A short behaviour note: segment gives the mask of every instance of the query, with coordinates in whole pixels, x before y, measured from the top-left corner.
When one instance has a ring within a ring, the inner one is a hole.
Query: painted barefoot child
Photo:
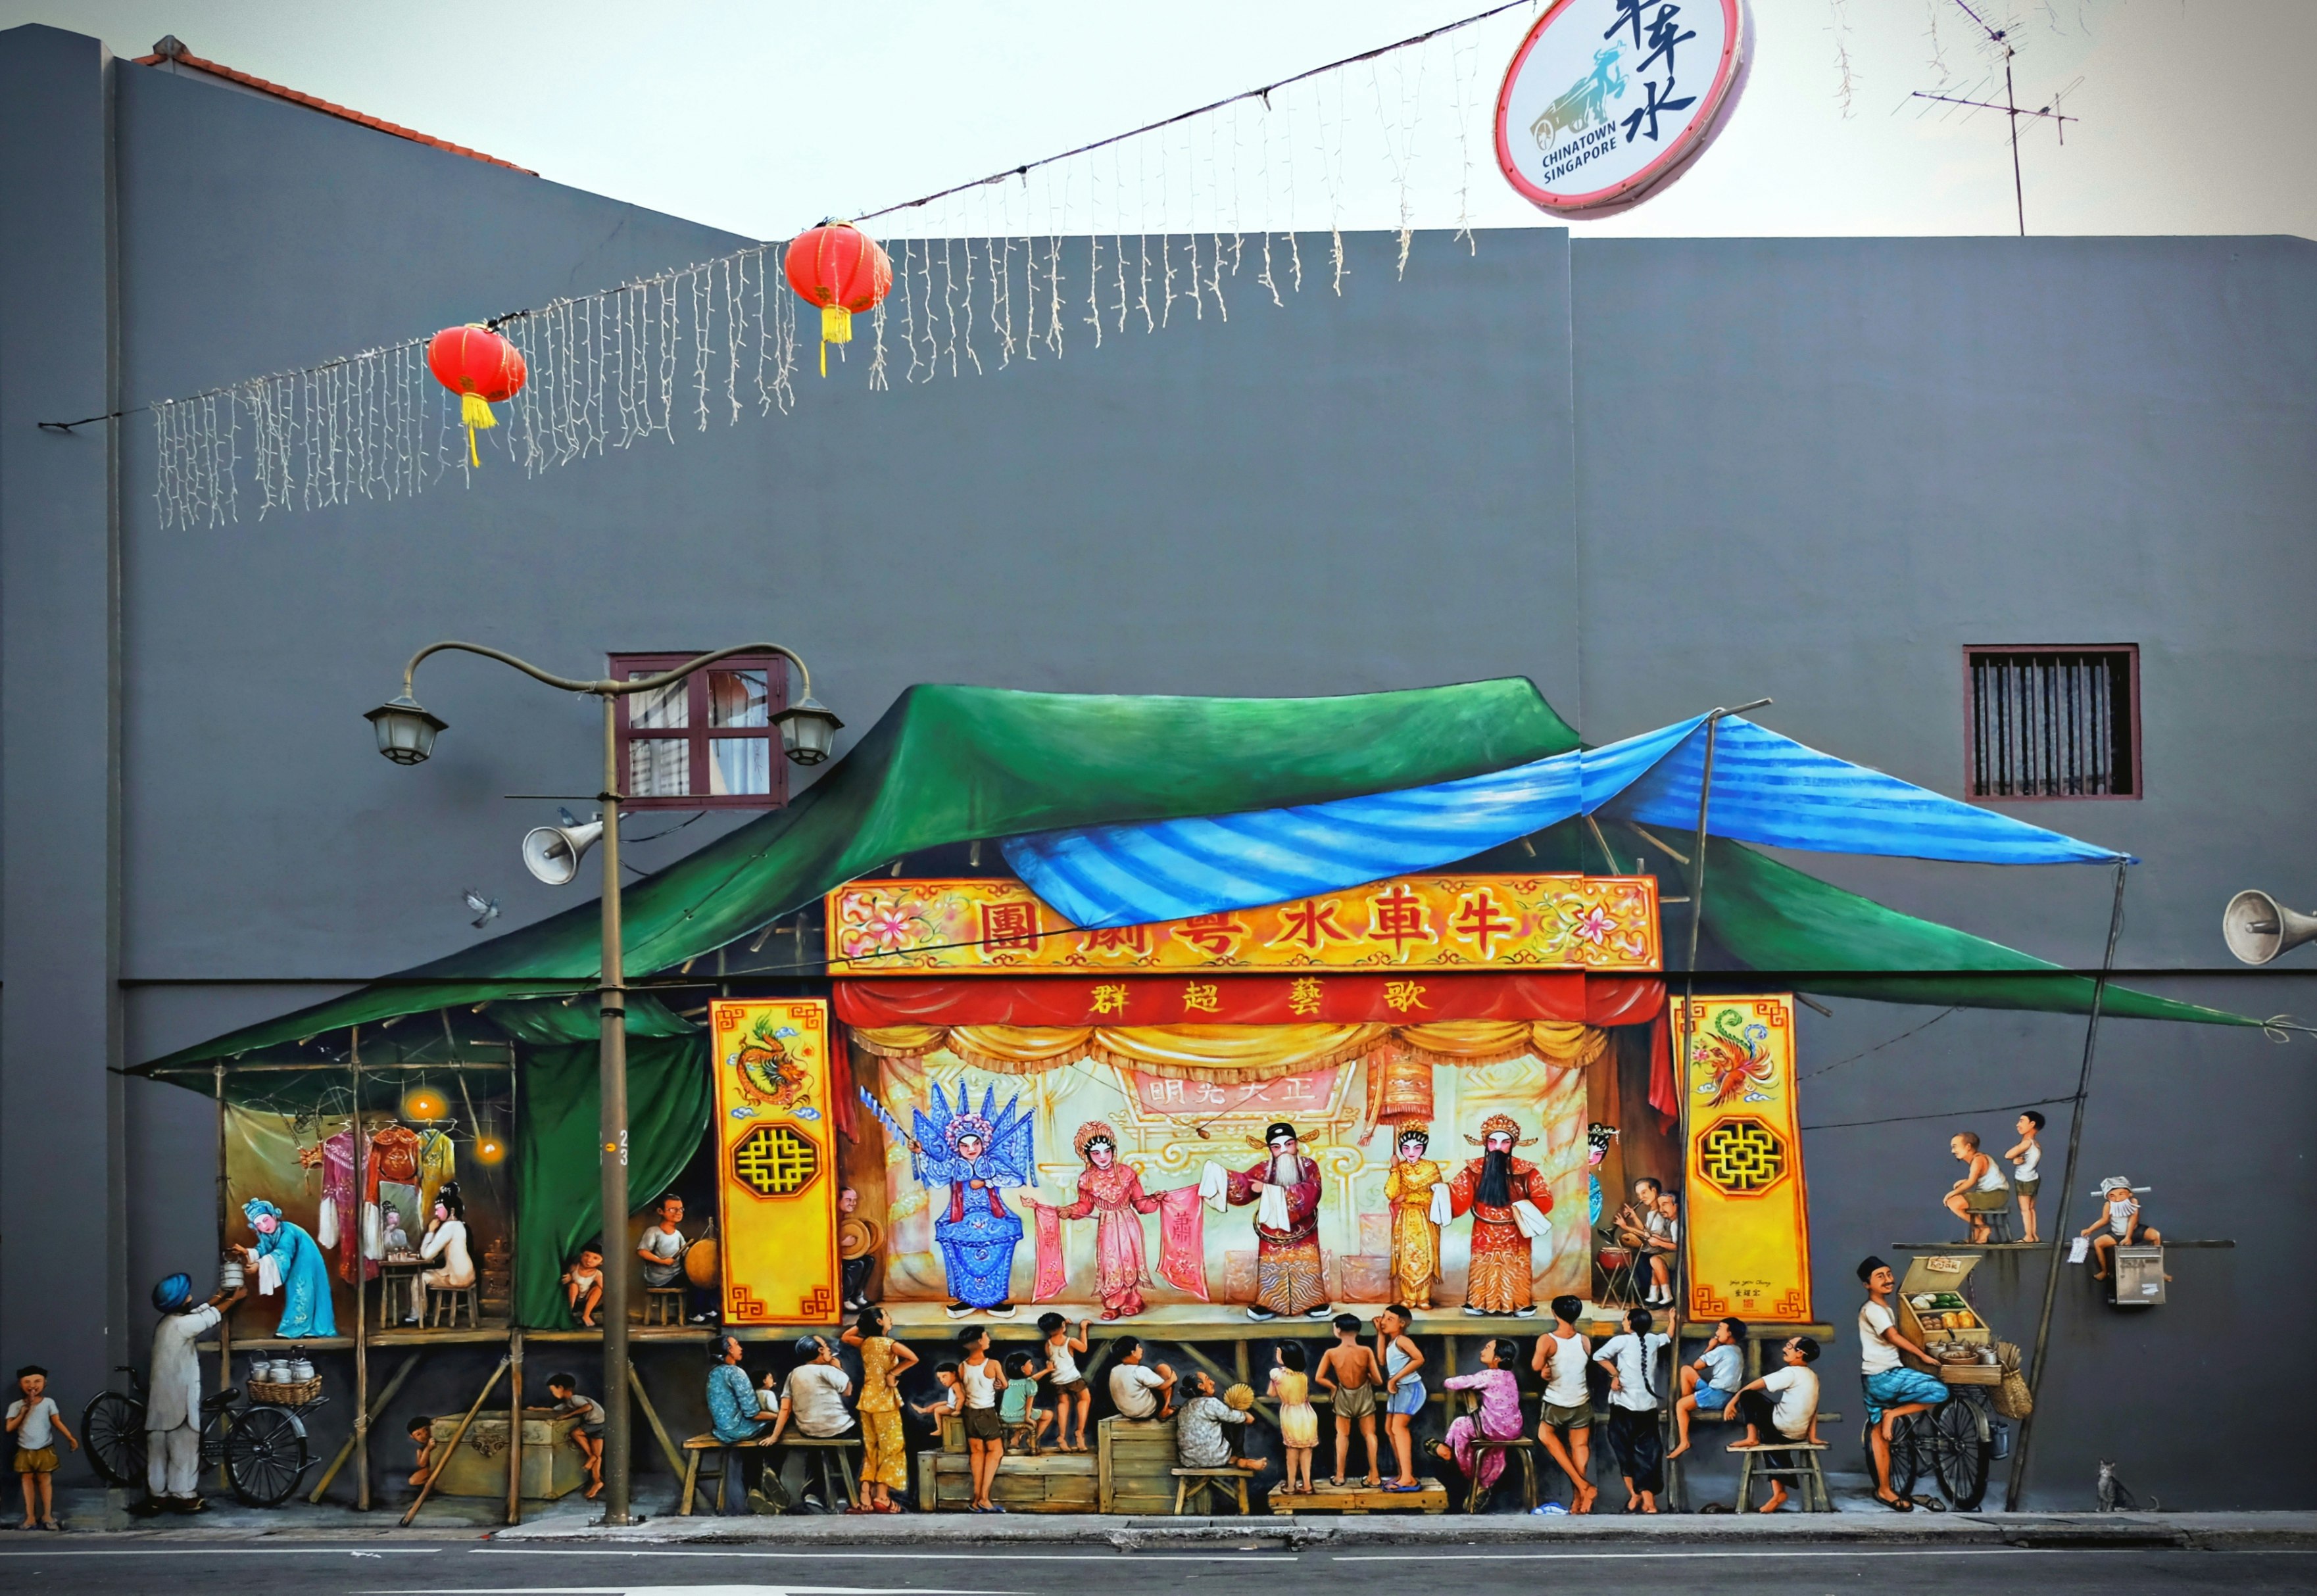
[[[1364,1441],[1368,1464],[1367,1483],[1371,1489],[1382,1485],[1376,1421],[1376,1389],[1382,1383],[1373,1353],[1360,1342],[1360,1322],[1348,1312],[1337,1315],[1333,1322],[1337,1342],[1322,1355],[1314,1376],[1317,1387],[1332,1393],[1336,1444],[1336,1468],[1330,1483],[1342,1487],[1347,1472],[1351,1434],[1355,1421]]]
[[[578,1394],[577,1376],[568,1373],[550,1375],[547,1386],[554,1401],[554,1412],[559,1417],[577,1414],[581,1420],[572,1431],[571,1441],[579,1453],[591,1482],[585,1493],[587,1500],[596,1499],[603,1489],[602,1465],[605,1413],[600,1403]]]
[[[1287,1342],[1275,1349],[1278,1362],[1270,1373],[1269,1392],[1279,1403],[1279,1428],[1285,1456],[1285,1490],[1295,1493],[1311,1493],[1312,1457],[1318,1443],[1318,1422],[1316,1411],[1310,1402],[1310,1379],[1306,1371],[1307,1359],[1302,1346]]]
[[[1425,1356],[1408,1333],[1413,1314],[1405,1305],[1394,1304],[1382,1310],[1376,1317],[1376,1351],[1385,1373],[1386,1425],[1397,1462],[1397,1477],[1382,1486],[1386,1491],[1405,1492],[1422,1489],[1414,1473],[1414,1441],[1411,1430],[1412,1419],[1422,1411],[1427,1395],[1421,1372]]]
[[[60,1433],[76,1452],[81,1444],[67,1427],[55,1401],[46,1394],[47,1371],[39,1365],[26,1365],[17,1374],[20,1396],[7,1410],[5,1429],[15,1439],[14,1469],[21,1478],[25,1513],[22,1529],[60,1530],[61,1527],[54,1514],[52,1479],[58,1462],[53,1438]]]

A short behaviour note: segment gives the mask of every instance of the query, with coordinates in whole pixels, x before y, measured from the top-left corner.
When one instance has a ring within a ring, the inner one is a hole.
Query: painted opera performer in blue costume
[[[946,1311],[954,1318],[979,1312],[1003,1318],[1014,1315],[1009,1283],[1015,1249],[1024,1234],[1023,1221],[1001,1200],[1004,1189],[1034,1186],[1033,1123],[1017,1093],[1001,1111],[996,1109],[994,1087],[986,1088],[980,1113],[970,1112],[971,1092],[962,1084],[953,1108],[937,1083],[932,1085],[933,1110],[916,1110],[910,1144],[915,1177],[928,1188],[947,1185],[948,1200],[938,1211],[933,1229],[943,1255],[951,1301]]]
[[[259,1239],[255,1247],[236,1246],[259,1279],[258,1290],[263,1295],[276,1277],[284,1298],[276,1334],[288,1340],[336,1335],[327,1268],[318,1244],[304,1228],[286,1219],[277,1206],[260,1198],[245,1203],[245,1216]]]

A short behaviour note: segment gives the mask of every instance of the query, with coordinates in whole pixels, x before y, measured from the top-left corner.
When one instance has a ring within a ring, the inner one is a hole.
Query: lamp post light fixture
[[[800,766],[818,765],[829,756],[840,719],[812,698],[809,669],[797,653],[775,643],[751,643],[704,653],[668,671],[629,681],[563,679],[502,651],[466,642],[442,641],[420,649],[406,665],[403,693],[364,716],[373,724],[380,753],[399,765],[423,762],[446,724],[416,703],[412,687],[417,664],[433,653],[452,649],[495,659],[560,691],[595,695],[602,702],[604,758],[599,823],[604,871],[599,980],[601,1231],[616,1246],[628,1216],[628,1135],[619,835],[621,792],[615,705],[622,697],[658,691],[713,663],[736,655],[778,655],[795,665],[801,691],[797,702],[777,713],[785,756]],[[604,1522],[614,1526],[630,1524],[629,1266],[604,1270],[603,1348]],[[543,872],[535,862],[532,873],[559,885],[575,879],[586,843],[566,838],[568,855]]]

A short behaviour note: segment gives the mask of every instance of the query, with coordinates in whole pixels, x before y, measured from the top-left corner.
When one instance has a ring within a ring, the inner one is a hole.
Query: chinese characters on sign
[[[1737,101],[1747,67],[1751,22],[1744,0],[1560,0],[1532,28],[1508,67],[1498,100],[1496,134],[1498,164],[1512,185],[1534,204],[1560,214],[1599,216],[1633,205],[1674,177],[1713,138]]]
[[[829,1110],[828,1007],[825,1000],[714,1001],[710,1011],[724,1296],[724,1316],[729,1322],[836,1323],[837,1315],[837,1155]]]
[[[1687,1039],[1686,1083],[1691,1153],[1687,1162],[1688,1316],[1704,1321],[1730,1314],[1750,1320],[1806,1324],[1811,1318],[1807,1204],[1795,1106],[1794,1000],[1787,994],[1698,998],[1691,1020],[1681,999],[1674,999],[1671,1021],[1677,1047]]]
[[[1655,971],[1659,966],[1659,936],[1654,878],[1555,876],[1409,877],[1265,907],[1150,925],[1085,932],[1069,926],[1017,881],[991,878],[859,882],[828,896],[827,923],[831,974],[840,976],[898,975],[915,972],[1095,975],[1318,969],[1358,970],[1567,969],[1608,973]],[[1183,997],[1187,1017],[1213,1012],[1212,984],[1192,981]],[[1096,987],[1096,1014],[1123,1012],[1125,991]],[[1423,988],[1410,982],[1407,1000],[1417,1006]],[[1316,1012],[1317,988],[1299,1001]]]

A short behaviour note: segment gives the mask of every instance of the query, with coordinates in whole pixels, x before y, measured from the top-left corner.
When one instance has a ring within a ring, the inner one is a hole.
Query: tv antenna
[[[2020,236],[2025,237],[2024,195],[2019,153],[2019,120],[2024,117],[2051,120],[2055,125],[2063,146],[2065,124],[2080,119],[2061,113],[2059,103],[2082,78],[2054,94],[2044,108],[2030,109],[2018,106],[2014,84],[2012,60],[2017,51],[2009,38],[2009,30],[1993,27],[1967,0],[1953,0],[2002,52],[2006,100],[2001,103],[1923,91],[1913,91],[1911,98],[1941,103],[2000,111],[2007,115],[2015,183],[2015,202]]]

